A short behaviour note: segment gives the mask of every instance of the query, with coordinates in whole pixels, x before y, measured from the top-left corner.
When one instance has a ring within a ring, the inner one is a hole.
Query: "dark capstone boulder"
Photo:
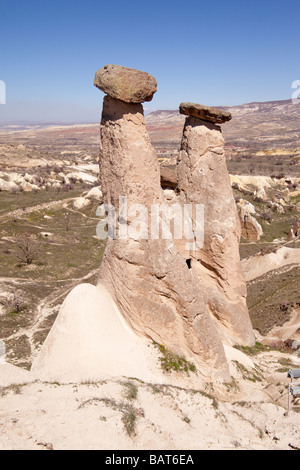
[[[179,112],[182,114],[192,116],[198,118],[202,120],[207,121],[218,124],[221,124],[227,121],[230,121],[232,116],[229,112],[215,108],[195,103],[184,102],[179,105]]]
[[[151,101],[154,93],[157,91],[157,83],[155,78],[151,75],[145,72],[134,69],[128,68],[118,65],[109,64],[98,70],[95,75],[94,85],[102,91],[112,97],[127,103],[141,103],[147,101]]]

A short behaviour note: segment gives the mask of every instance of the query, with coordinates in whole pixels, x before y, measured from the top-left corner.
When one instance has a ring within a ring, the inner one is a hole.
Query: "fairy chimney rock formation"
[[[200,288],[206,305],[215,322],[220,333],[226,340],[249,345],[254,343],[254,336],[246,304],[246,285],[241,266],[239,252],[240,226],[235,202],[232,191],[224,153],[224,142],[220,126],[215,124],[228,121],[231,115],[220,110],[193,103],[182,103],[179,111],[189,115],[185,122],[180,151],[177,163],[177,193],[181,205],[190,204],[202,206],[204,211],[203,238],[200,245],[196,243],[194,249],[188,252],[182,244],[177,244],[183,256],[190,259],[190,264],[195,281]]]
[[[162,344],[193,361],[205,376],[217,376],[229,379],[229,370],[222,341],[253,344],[252,330],[245,304],[245,285],[239,264],[238,247],[237,217],[228,175],[227,182],[223,150],[223,141],[219,127],[195,117],[187,118],[183,139],[181,156],[177,166],[177,177],[168,186],[175,186],[178,193],[178,207],[199,201],[206,206],[207,216],[205,230],[207,234],[201,256],[190,254],[188,261],[181,244],[172,236],[164,238],[158,230],[153,237],[152,227],[161,222],[157,211],[166,206],[167,202],[162,188],[158,159],[147,132],[141,103],[151,99],[156,89],[156,82],[151,75],[131,69],[111,65],[97,71],[94,84],[105,92],[100,129],[100,178],[104,204],[113,208],[115,227],[108,239],[100,268],[98,284],[104,286],[109,291],[126,321],[135,332]],[[227,115],[222,117],[206,110],[202,116],[224,122],[229,119]]]
[[[34,378],[60,381],[95,380],[105,376],[134,376],[147,381],[162,380],[158,373],[157,355],[152,356],[151,339],[192,362],[196,367],[196,373],[192,381],[193,387],[204,379],[231,380],[226,352],[233,343],[248,345],[255,343],[246,305],[246,288],[240,265],[238,245],[240,233],[237,214],[223,152],[223,140],[220,127],[215,122],[224,122],[228,116],[206,107],[195,105],[181,108],[194,114],[186,119],[175,175],[167,173],[161,175],[157,156],[146,130],[142,102],[151,99],[156,89],[156,81],[151,75],[124,67],[109,65],[96,72],[95,85],[105,92],[100,129],[100,180],[103,196],[103,208],[109,215],[99,223],[98,237],[107,238],[97,286],[82,284],[74,288],[66,299],[46,340],[31,369]],[[204,207],[203,237],[197,238],[197,207]],[[190,229],[178,236],[182,224]],[[186,218],[186,207],[193,209]],[[107,221],[110,232],[103,230]],[[196,218],[193,211],[196,207]]]

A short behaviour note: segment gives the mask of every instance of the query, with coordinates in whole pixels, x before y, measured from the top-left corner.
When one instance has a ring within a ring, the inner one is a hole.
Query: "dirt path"
[[[54,201],[27,207],[24,209],[17,209],[13,211],[0,215],[0,220],[8,218],[19,217],[24,217],[28,214],[32,212],[38,211],[46,209],[51,209],[59,207],[63,204],[67,203],[72,201],[77,198],[72,197],[74,198],[70,198],[62,199],[58,201]]]

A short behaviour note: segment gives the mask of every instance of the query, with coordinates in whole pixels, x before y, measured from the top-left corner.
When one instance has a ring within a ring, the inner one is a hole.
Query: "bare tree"
[[[16,245],[18,249],[16,255],[19,260],[20,261],[25,264],[30,265],[34,260],[38,258],[40,251],[40,244],[32,238],[32,234],[26,232],[22,235],[16,239]]]
[[[25,310],[27,306],[24,296],[22,292],[18,290],[13,292],[12,296],[8,302],[8,306],[10,311],[10,313],[19,313]]]

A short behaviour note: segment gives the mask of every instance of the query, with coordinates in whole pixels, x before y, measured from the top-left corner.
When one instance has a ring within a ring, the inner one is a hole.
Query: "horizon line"
[[[74,121],[70,120],[48,120],[44,119],[40,120],[36,119],[37,120],[28,119],[30,120],[19,120],[15,119],[11,120],[2,120],[0,117],[0,129],[2,124],[41,124],[58,125],[77,124],[88,125],[99,124],[99,120],[78,120]],[[275,100],[261,101],[253,101],[240,104],[236,105],[211,105],[211,107],[222,109],[227,108],[232,108],[249,105],[260,104],[265,104],[291,102],[292,104],[292,98]],[[179,105],[178,108],[161,109],[157,109],[148,112],[146,110],[145,117],[150,114],[160,112],[172,112],[179,111]]]

